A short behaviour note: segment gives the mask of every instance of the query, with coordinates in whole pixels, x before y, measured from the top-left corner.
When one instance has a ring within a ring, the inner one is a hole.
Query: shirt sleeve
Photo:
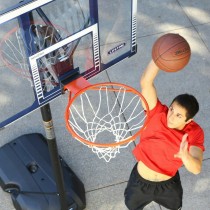
[[[150,109],[149,116],[151,117],[158,113],[160,113],[167,110],[168,109],[167,106],[162,104],[159,100],[158,98],[156,106],[151,110]]]
[[[204,133],[202,132],[199,133],[201,134],[196,135],[193,142],[191,144],[192,146],[196,146],[202,149],[202,151],[205,151],[204,142]]]
[[[205,151],[204,142],[204,133],[203,129],[198,126],[195,127],[198,127],[193,129],[193,133],[191,135],[192,137],[189,142],[190,145],[188,146],[194,146],[198,147],[202,149],[202,151]]]

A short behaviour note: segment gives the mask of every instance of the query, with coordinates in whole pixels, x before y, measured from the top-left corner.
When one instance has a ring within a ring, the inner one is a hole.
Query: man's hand
[[[199,174],[201,171],[202,166],[203,152],[199,147],[194,146],[190,146],[189,151],[188,150],[188,144],[187,140],[188,134],[184,134],[182,138],[181,145],[180,143],[180,148],[178,153],[173,156],[176,158],[180,158],[182,161],[184,165],[188,171],[194,174]]]
[[[179,158],[183,160],[184,159],[186,159],[189,155],[188,148],[188,144],[187,140],[188,134],[184,134],[182,138],[181,144],[180,145],[180,149],[178,153],[174,155],[175,158]]]

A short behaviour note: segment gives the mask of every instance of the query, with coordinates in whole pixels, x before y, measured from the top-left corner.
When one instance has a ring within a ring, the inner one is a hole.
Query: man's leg
[[[127,186],[124,193],[125,199],[125,203],[129,210],[141,210],[152,201],[153,194],[154,190],[154,187],[149,185],[148,183],[144,183],[144,182],[141,178],[137,170],[137,164],[136,164],[133,169],[130,176]]]
[[[161,182],[158,184],[157,184],[155,192],[155,200],[153,200],[166,208],[167,208],[171,210],[181,210],[182,204],[183,191],[180,178],[179,175],[179,173],[177,173],[173,178],[167,181]]]

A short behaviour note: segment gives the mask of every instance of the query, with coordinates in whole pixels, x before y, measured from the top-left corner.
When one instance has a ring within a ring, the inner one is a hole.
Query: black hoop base
[[[59,196],[56,189],[56,184],[51,165],[51,162],[48,147],[45,138],[40,134],[35,133],[21,136],[0,148],[1,171],[0,174],[0,185],[4,191],[10,193],[14,205],[16,209],[21,210],[27,209],[34,210],[60,210],[61,208],[59,200]],[[60,157],[61,166],[64,177],[65,188],[68,204],[68,209],[77,210],[83,210],[86,204],[85,197],[85,191],[83,183],[79,180],[75,174],[68,166],[62,158]]]

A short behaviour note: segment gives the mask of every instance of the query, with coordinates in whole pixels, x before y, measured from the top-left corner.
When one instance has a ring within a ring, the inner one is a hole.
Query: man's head
[[[167,116],[167,123],[169,128],[173,128],[178,129],[180,130],[184,128],[185,125],[192,121],[193,117],[195,116],[199,109],[199,105],[195,97],[191,95],[187,94],[181,94],[174,98],[169,108]]]

